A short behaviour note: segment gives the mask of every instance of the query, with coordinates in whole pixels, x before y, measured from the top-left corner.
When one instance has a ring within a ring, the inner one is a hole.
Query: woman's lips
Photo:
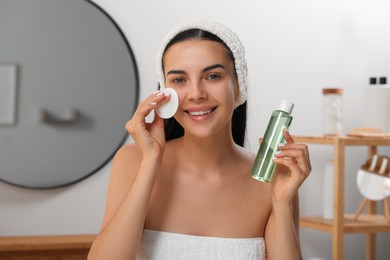
[[[189,111],[188,113],[193,116],[199,116],[211,113],[212,111],[212,109],[208,109],[210,110],[202,111],[195,111],[191,112]]]
[[[191,118],[198,119],[202,119],[209,116],[211,113],[215,111],[216,107],[209,107],[207,108],[192,108],[188,110],[185,110],[185,112],[189,114]]]

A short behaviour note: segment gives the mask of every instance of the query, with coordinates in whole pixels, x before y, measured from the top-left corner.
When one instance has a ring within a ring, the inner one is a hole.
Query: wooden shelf
[[[360,215],[357,221],[353,220],[354,215],[345,215],[344,220],[344,233],[371,233],[390,232],[390,223],[386,221],[383,215]],[[325,219],[321,216],[302,216],[300,219],[300,225],[303,227],[310,228],[326,232],[333,232],[333,219]]]
[[[86,260],[90,248],[96,235],[64,235],[62,236],[35,236],[13,237],[0,237],[0,259],[15,260]]]
[[[336,142],[343,142],[344,145],[355,146],[383,146],[390,145],[390,137],[385,137],[367,136],[363,137],[353,136],[304,136],[296,135],[292,137],[298,142],[302,142],[314,144],[321,144],[332,145]]]
[[[357,221],[353,220],[354,215],[345,215],[344,211],[345,207],[344,194],[345,176],[345,152],[347,146],[366,146],[368,149],[368,157],[377,154],[377,146],[390,146],[390,135],[352,136],[298,136],[292,136],[296,142],[319,145],[328,145],[332,146],[334,150],[333,155],[334,178],[333,183],[333,219],[325,219],[319,216],[301,216],[300,221],[301,227],[309,228],[325,232],[332,233],[332,260],[340,260],[344,259],[344,234],[349,233],[364,233],[367,235],[366,242],[366,260],[374,260],[376,255],[375,253],[376,241],[375,233],[384,232],[390,232],[390,223],[386,222],[385,217],[380,215],[376,215],[376,202],[368,202],[367,215],[360,215]]]

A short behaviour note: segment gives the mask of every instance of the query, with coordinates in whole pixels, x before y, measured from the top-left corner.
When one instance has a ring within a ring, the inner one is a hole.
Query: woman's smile
[[[216,109],[218,107],[211,107],[207,106],[209,107],[196,107],[185,110],[184,111],[188,114],[191,119],[196,120],[203,120],[208,118],[211,117],[211,116]]]

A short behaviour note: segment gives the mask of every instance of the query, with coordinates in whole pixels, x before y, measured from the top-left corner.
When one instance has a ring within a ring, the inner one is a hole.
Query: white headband
[[[248,81],[247,76],[248,72],[244,48],[237,35],[227,27],[219,23],[207,20],[191,20],[181,24],[170,32],[161,43],[156,58],[156,68],[158,80],[161,88],[165,88],[165,79],[162,66],[162,58],[166,47],[169,43],[177,34],[190,29],[200,29],[212,33],[221,39],[229,48],[233,54],[234,57],[235,69],[237,76],[239,88],[239,95],[235,102],[235,108],[244,103],[247,98],[247,91]]]

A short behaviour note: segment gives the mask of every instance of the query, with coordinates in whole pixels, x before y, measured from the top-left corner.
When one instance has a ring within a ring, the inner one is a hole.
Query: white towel
[[[226,238],[199,236],[174,233],[150,230],[145,229],[142,236],[137,260],[163,260],[167,259],[172,260],[184,259],[189,260],[209,259],[238,260],[262,260],[266,259],[266,251],[264,238]]]

